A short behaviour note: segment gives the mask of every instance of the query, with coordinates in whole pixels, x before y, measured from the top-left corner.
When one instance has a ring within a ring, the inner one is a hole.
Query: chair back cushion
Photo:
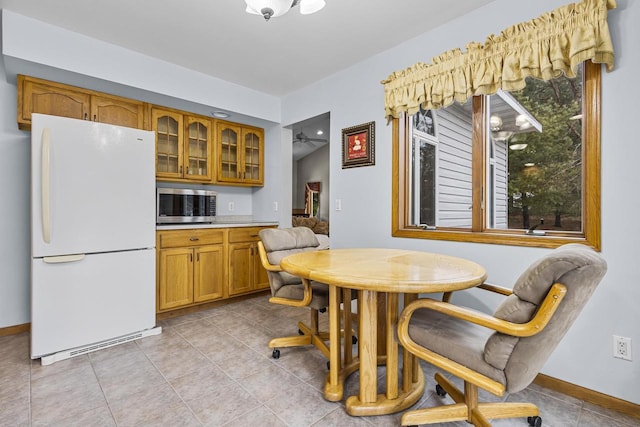
[[[534,263],[519,277],[513,288],[513,293],[500,304],[494,313],[495,317],[515,323],[525,323],[533,317],[553,284],[560,283],[567,287],[567,293],[545,329],[534,336],[519,338],[495,332],[486,342],[484,352],[485,361],[496,368],[504,371],[506,379],[506,391],[517,392],[528,386],[533,380],[584,306],[605,274],[607,267],[605,260],[594,250],[582,244],[567,244],[556,249]]]
[[[264,246],[270,264],[275,265],[279,265],[281,260],[285,257],[292,254],[308,251],[318,250],[320,244],[312,230],[306,227],[293,227],[295,228],[279,229],[271,228],[260,230],[259,236]],[[269,272],[268,273],[272,295],[274,296],[281,287],[287,285],[296,285],[302,282],[300,278],[283,271],[279,272]]]

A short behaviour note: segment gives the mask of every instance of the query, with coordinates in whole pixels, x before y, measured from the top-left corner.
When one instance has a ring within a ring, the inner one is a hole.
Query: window
[[[410,213],[413,223],[426,227],[430,226],[435,227],[436,209],[436,195],[437,145],[436,128],[432,111],[424,110],[413,115],[412,130],[412,159],[410,164],[412,181],[412,189],[411,194],[417,202],[412,203],[412,208]]]
[[[393,121],[394,147],[393,168],[393,236],[549,247],[555,247],[568,242],[585,242],[599,249],[600,243],[600,119],[599,115],[600,66],[587,61],[574,80],[563,76],[547,81],[528,79],[525,89],[515,92],[499,91],[493,95],[473,97],[464,104],[455,103],[443,109],[420,111],[412,116],[405,115]]]

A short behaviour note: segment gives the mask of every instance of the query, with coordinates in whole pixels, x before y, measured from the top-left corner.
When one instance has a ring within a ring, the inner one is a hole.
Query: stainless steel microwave
[[[213,191],[204,190],[169,188],[157,188],[157,224],[192,223],[207,223],[215,221],[216,213],[216,201],[217,193]]]

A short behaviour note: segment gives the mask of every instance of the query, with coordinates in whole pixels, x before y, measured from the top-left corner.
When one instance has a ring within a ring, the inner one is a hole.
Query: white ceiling
[[[76,32],[117,45],[231,82],[277,96],[286,95],[422,33],[460,15],[487,4],[493,0],[326,0],[326,7],[314,15],[301,15],[297,7],[285,15],[266,22],[262,17],[245,13],[245,0],[0,0],[0,7]]]
[[[489,3],[494,0],[326,0],[326,7],[313,15],[301,15],[296,7],[283,16],[265,22],[263,17],[246,13],[244,0],[0,0],[0,7],[39,20],[227,81],[276,96],[284,96],[425,32],[458,16]],[[309,138],[323,138],[315,134],[319,128],[329,135],[329,114],[308,119],[290,126],[294,136],[302,130]],[[293,158],[299,160],[327,143],[293,143]]]

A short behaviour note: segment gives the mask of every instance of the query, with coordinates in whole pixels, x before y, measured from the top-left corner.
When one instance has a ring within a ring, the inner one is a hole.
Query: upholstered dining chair
[[[441,373],[436,373],[436,393],[442,397],[449,395],[456,403],[406,412],[402,417],[401,425],[429,424],[464,420],[476,426],[490,426],[489,419],[526,417],[529,425],[539,427],[543,421],[535,404],[510,402],[478,403],[478,388],[486,390],[497,396],[522,390],[530,384],[583,308],[606,272],[606,261],[593,249],[581,244],[567,244],[552,251],[532,264],[518,279],[511,290],[484,283],[480,288],[506,296],[492,316],[447,302],[426,298],[417,300],[405,306],[398,323],[399,342],[411,353],[464,381],[464,392],[460,391]]]
[[[304,227],[295,227],[282,229],[269,228],[261,230],[259,234],[258,250],[263,267],[267,270],[272,297],[268,300],[272,303],[295,307],[310,307],[310,322],[308,326],[302,321],[298,322],[298,335],[271,339],[268,346],[273,349],[272,357],[276,359],[280,357],[280,348],[307,345],[314,345],[329,359],[329,348],[326,342],[330,339],[328,331],[320,332],[319,327],[319,311],[325,311],[329,304],[329,287],[325,284],[292,275],[282,270],[279,264],[284,257],[300,252],[320,250],[320,243],[311,229]],[[351,348],[347,341],[352,344],[357,340],[352,333],[352,319],[350,304],[344,304],[343,317],[343,322],[345,329],[344,336],[346,348]]]

